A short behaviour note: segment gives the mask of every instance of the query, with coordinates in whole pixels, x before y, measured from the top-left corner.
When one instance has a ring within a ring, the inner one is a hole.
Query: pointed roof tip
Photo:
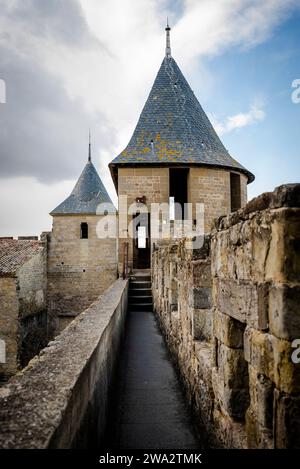
[[[88,157],[88,162],[91,162],[91,133],[89,129],[89,142]]]
[[[167,25],[165,29],[166,33],[166,47],[165,56],[166,58],[170,58],[171,56],[170,36],[170,31],[171,29],[169,25],[168,18],[167,16]]]
[[[67,198],[50,213],[52,215],[74,215],[83,214],[94,215],[98,214],[99,204],[107,204],[108,210],[113,210],[113,204],[107,191],[98,173],[93,164],[89,164],[87,163],[84,168],[71,193]]]

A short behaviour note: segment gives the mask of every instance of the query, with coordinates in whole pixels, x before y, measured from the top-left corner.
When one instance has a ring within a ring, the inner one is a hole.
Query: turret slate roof
[[[52,215],[84,214],[96,214],[98,205],[104,203],[108,204],[108,212],[109,210],[109,206],[112,202],[92,162],[89,160],[82,172],[70,196],[50,213]],[[112,204],[110,208],[114,208]]]
[[[117,183],[117,167],[123,165],[171,165],[176,164],[210,166],[236,170],[246,174],[250,183],[254,180],[254,175],[233,159],[225,148],[174,59],[170,56],[166,56],[161,65],[150,93],[130,141],[124,151],[109,164],[115,184]]]

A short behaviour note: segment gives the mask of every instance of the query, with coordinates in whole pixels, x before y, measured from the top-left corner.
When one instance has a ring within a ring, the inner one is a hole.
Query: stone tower
[[[89,153],[88,160],[70,196],[51,212],[53,219],[53,228],[49,237],[48,256],[48,298],[49,310],[54,318],[59,317],[59,329],[63,328],[65,324],[85,308],[110,286],[117,276],[116,255],[116,239],[102,239],[97,232],[97,224],[108,213],[115,212],[112,202],[91,160],[91,145],[89,142]]]
[[[152,202],[167,203],[171,197],[182,206],[186,203],[204,203],[204,220],[205,232],[209,232],[213,219],[243,206],[247,200],[247,184],[255,179],[253,174],[232,158],[223,145],[189,85],[171,54],[170,39],[170,27],[166,27],[166,53],[150,93],[129,143],[123,152],[111,162],[109,166],[120,202],[120,196],[127,195],[129,204],[142,199],[150,207]],[[129,241],[129,267],[149,267],[151,246],[151,226],[145,247],[139,249],[136,240]],[[123,248],[124,240],[119,241],[119,265],[122,265]]]

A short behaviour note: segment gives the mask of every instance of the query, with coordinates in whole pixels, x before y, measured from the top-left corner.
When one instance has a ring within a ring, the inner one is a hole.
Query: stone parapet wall
[[[27,367],[11,379],[10,383],[0,389],[0,448],[93,448],[100,447],[105,435],[107,421],[109,397],[112,393],[112,385],[127,308],[128,281],[118,280],[106,291],[103,296],[82,313],[36,357],[31,361]]]
[[[200,426],[209,434],[211,443],[234,448],[300,448],[300,364],[292,362],[292,355],[295,350],[293,341],[300,338],[300,185],[286,185],[252,200],[242,209],[226,217],[219,217],[211,234],[210,250],[188,251],[185,241],[159,248],[153,255],[153,292],[155,309],[170,348],[178,366]],[[207,267],[211,262],[211,273],[207,273]]]
[[[213,401],[211,366],[213,360],[211,292],[212,283],[211,272],[211,264],[209,254],[209,238],[206,238],[202,248],[193,250],[187,248],[188,242],[182,240],[175,243],[164,243],[152,254],[152,284],[154,308],[168,345],[177,364],[184,384],[189,402],[197,416],[197,421],[203,442],[212,423]]]

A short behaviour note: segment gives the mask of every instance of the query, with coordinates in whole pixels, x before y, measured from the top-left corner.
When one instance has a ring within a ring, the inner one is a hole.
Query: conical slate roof
[[[50,213],[52,215],[84,214],[96,214],[98,205],[102,203],[113,204],[92,162],[89,160],[85,166],[70,196]]]
[[[239,171],[247,175],[249,183],[254,180],[254,175],[233,159],[225,148],[174,59],[168,54],[164,59],[159,70],[149,96],[143,109],[136,127],[129,143],[123,152],[110,163],[110,169],[116,184],[116,167],[122,165],[165,165],[182,164],[220,167]]]

